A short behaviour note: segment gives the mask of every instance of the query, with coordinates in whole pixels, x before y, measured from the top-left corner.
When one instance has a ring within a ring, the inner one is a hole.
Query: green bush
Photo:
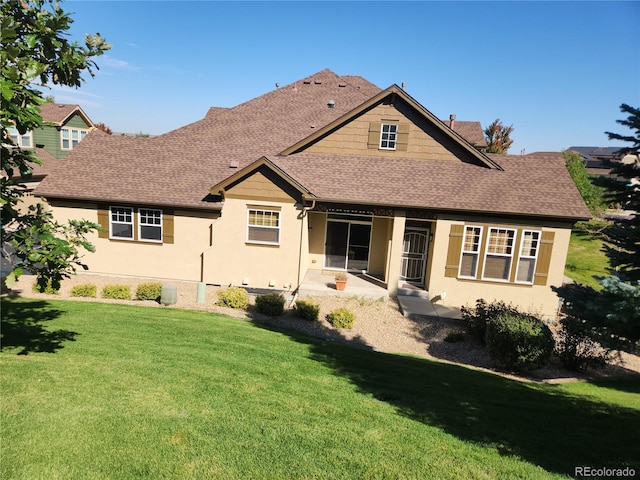
[[[257,312],[265,314],[271,316],[278,316],[284,314],[284,309],[285,299],[282,294],[270,293],[272,294],[257,295],[255,304]]]
[[[485,340],[490,357],[500,366],[507,369],[524,370],[532,370],[540,367],[546,363],[554,349],[554,341],[553,336],[548,326],[544,324],[542,320],[534,316],[521,313],[517,314],[503,313],[487,322]]]
[[[346,328],[351,329],[355,321],[355,317],[353,313],[349,310],[344,308],[340,308],[331,312],[328,316],[328,320],[334,327],[339,328]]]
[[[75,297],[86,297],[95,298],[97,295],[97,286],[93,284],[80,284],[73,286],[70,292],[70,296]]]
[[[459,342],[464,340],[465,335],[464,331],[459,330],[455,329],[457,330],[452,330],[448,332],[444,339],[444,341],[448,342],[449,343],[454,343]]]
[[[33,292],[37,293],[52,294],[58,294],[59,292],[59,288],[57,289],[52,286],[52,281],[48,280],[46,287],[43,288],[37,281],[33,283],[33,287],[32,288]]]
[[[310,300],[298,300],[295,305],[295,309],[297,316],[303,319],[311,321],[317,321],[319,317],[320,307],[318,304]]]
[[[108,285],[102,288],[101,297],[107,299],[131,300],[131,291],[129,285]]]
[[[601,346],[594,338],[594,331],[583,321],[573,317],[569,316],[561,320],[562,329],[558,332],[555,348],[555,352],[567,369],[572,370],[585,370],[588,368],[601,368],[606,365],[609,355],[609,351]]]
[[[247,308],[249,301],[248,294],[246,290],[238,287],[230,287],[223,289],[219,290],[217,294],[218,296],[218,304],[231,308],[238,309],[243,309]]]
[[[484,344],[486,333],[486,326],[489,321],[503,314],[516,315],[521,314],[515,307],[502,301],[495,301],[489,304],[483,299],[477,299],[475,308],[464,306],[461,309],[462,319],[467,322],[467,329],[470,334]]]
[[[162,291],[162,284],[157,282],[149,282],[147,283],[143,283],[137,286],[136,293],[136,300],[157,300],[161,297]]]

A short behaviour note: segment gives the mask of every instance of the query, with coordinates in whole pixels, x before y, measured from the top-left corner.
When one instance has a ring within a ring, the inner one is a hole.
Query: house
[[[375,278],[394,296],[404,282],[427,291],[429,297],[453,308],[472,303],[478,298],[502,300],[554,316],[558,300],[551,287],[561,285],[572,223],[591,216],[566,170],[562,153],[520,156],[486,155],[395,84],[383,90],[358,76],[340,76],[325,70],[231,108],[211,108],[202,120],[154,138],[114,137],[95,130],[65,159],[66,168],[53,170],[34,191],[47,199],[59,220],[84,218],[99,223],[104,229],[92,239],[97,251],[84,257],[92,273],[138,276],[295,291],[309,272],[349,270]]]
[[[611,162],[621,161],[622,157],[619,153],[620,147],[603,147],[581,146],[571,146],[568,150],[579,154],[582,156],[584,164],[589,174],[596,175],[609,175],[612,167]]]

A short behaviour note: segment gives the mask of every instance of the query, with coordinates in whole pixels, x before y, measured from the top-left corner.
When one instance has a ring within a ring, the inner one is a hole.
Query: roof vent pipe
[[[454,129],[455,122],[456,116],[455,114],[451,114],[450,116],[450,120],[449,125],[451,129]]]
[[[405,82],[402,82],[401,87],[404,92],[406,86]]]
[[[335,102],[334,100],[330,100],[327,104],[328,108],[333,109],[335,106]]]

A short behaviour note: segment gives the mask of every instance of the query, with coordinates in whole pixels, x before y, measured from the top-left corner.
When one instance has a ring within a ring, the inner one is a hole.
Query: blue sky
[[[386,1],[328,2],[100,1],[65,1],[62,9],[73,14],[72,37],[82,39],[85,33],[99,32],[114,48],[96,61],[101,70],[78,90],[56,88],[50,92],[58,103],[79,103],[94,122],[103,122],[115,131],[160,134],[201,119],[210,106],[233,106],[275,89],[276,81],[282,86],[328,68],[340,75],[359,75],[382,88],[405,82],[407,92],[440,119],[455,113],[458,120],[477,120],[485,127],[497,118],[514,127],[512,153],[561,150],[574,145],[621,145],[608,140],[603,131],[630,133],[614,121],[623,117],[619,109],[621,102],[640,107],[640,1],[577,2],[498,1],[400,2]]]

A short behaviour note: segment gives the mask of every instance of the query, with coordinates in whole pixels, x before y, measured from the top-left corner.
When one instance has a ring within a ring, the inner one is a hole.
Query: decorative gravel
[[[250,294],[250,304],[248,310],[236,310],[216,305],[218,287],[207,285],[205,303],[197,303],[197,282],[159,281],[165,285],[177,286],[177,301],[175,305],[164,306],[154,301],[97,299],[70,297],[72,286],[79,284],[92,284],[97,286],[98,296],[105,285],[130,285],[133,297],[138,284],[157,280],[99,275],[79,274],[64,281],[57,295],[40,294],[33,291],[34,276],[23,276],[8,295],[31,298],[54,298],[127,304],[157,308],[172,308],[200,310],[271,325],[286,330],[292,330],[327,340],[382,352],[413,355],[431,359],[465,365],[469,367],[488,371],[513,378],[554,383],[597,377],[631,374],[640,374],[640,357],[623,353],[604,369],[577,375],[564,369],[557,358],[552,358],[548,365],[525,377],[497,371],[483,346],[465,334],[453,342],[445,340],[452,332],[465,333],[463,320],[427,317],[417,320],[406,319],[401,313],[396,301],[392,299],[386,301],[326,296],[304,298],[316,302],[320,307],[319,320],[315,322],[301,319],[291,310],[281,317],[270,317],[257,313],[253,305],[256,296]],[[355,314],[355,323],[352,329],[336,329],[326,319],[327,315],[336,308],[347,308]]]

